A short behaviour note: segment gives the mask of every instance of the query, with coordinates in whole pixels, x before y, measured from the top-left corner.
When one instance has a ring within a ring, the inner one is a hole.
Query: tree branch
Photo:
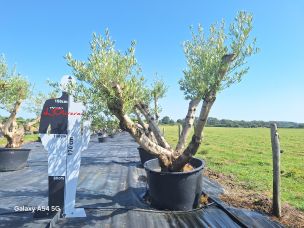
[[[140,116],[140,114],[137,108],[134,108],[136,116],[137,116],[138,122],[139,124],[143,129],[147,137],[148,137],[155,143],[157,143],[157,141],[153,133],[149,127],[149,125],[145,123],[144,122]]]
[[[162,147],[170,150],[171,149],[170,145],[166,142],[165,138],[162,136],[161,132],[158,127],[158,126],[155,121],[153,116],[150,113],[146,105],[142,104],[137,104],[136,107],[144,116],[148,123],[150,128],[154,134],[155,137],[160,146],[162,146]]]
[[[158,124],[159,114],[158,113],[158,109],[157,98],[156,93],[153,97],[154,101],[154,106],[155,116],[155,120],[156,124]]]
[[[138,122],[141,126],[145,132],[146,134],[147,135],[149,131],[148,128],[149,127],[147,123],[146,125],[143,121],[137,108],[134,108],[134,111],[136,115]]]
[[[192,128],[195,118],[196,109],[200,101],[200,99],[194,99],[189,102],[189,104],[188,111],[186,117],[182,126],[182,131],[177,145],[175,150],[175,154],[178,155],[182,153],[189,133],[189,130]]]

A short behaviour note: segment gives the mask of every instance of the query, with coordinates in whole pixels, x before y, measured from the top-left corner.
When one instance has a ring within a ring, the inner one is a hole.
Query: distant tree
[[[176,123],[181,124],[183,124],[184,121],[181,119],[177,119]]]
[[[169,123],[170,125],[174,125],[175,123],[176,122],[172,119],[170,119]]]
[[[302,124],[298,124],[298,128],[304,128],[304,123],[300,123]]]
[[[161,121],[162,124],[169,124],[171,119],[170,118],[169,116],[166,116],[162,118]]]

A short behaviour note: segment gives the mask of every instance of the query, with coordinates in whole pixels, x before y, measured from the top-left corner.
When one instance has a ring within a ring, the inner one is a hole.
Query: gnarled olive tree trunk
[[[122,113],[123,107],[122,91],[120,85],[116,84],[112,87],[116,90],[117,100],[113,103],[107,105],[111,111],[119,120],[122,128],[130,133],[143,148],[152,154],[156,155],[159,158],[161,166],[163,170],[176,171],[180,171],[183,167],[191,158],[196,152],[202,140],[202,132],[206,123],[209,113],[215,98],[213,98],[209,101],[204,101],[200,114],[200,117],[198,125],[190,143],[185,149],[173,150],[162,135],[154,119],[145,105],[141,104],[137,104],[134,108],[145,117],[148,124],[150,130],[152,131],[156,141],[150,139],[147,135],[146,128],[140,127],[130,119],[130,117]],[[192,123],[192,118],[188,118],[188,122]],[[185,148],[182,142],[180,142],[181,148]],[[187,135],[187,132],[183,133]]]
[[[18,126],[17,122],[16,121],[16,116],[19,109],[22,101],[20,100],[16,102],[12,111],[9,117],[4,123],[0,125],[0,129],[7,140],[6,148],[17,148],[21,146],[24,140],[24,130],[23,126]]]

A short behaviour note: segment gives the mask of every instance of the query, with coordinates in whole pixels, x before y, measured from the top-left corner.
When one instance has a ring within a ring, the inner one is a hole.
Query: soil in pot
[[[4,148],[0,148],[0,171],[13,171],[21,169],[25,167],[27,163],[27,160],[29,156],[30,149],[22,149]]]
[[[157,158],[156,156],[149,153],[144,149],[142,147],[138,147],[139,154],[142,166],[143,166],[145,162],[150,160],[153,159]]]
[[[184,172],[161,172],[159,164],[158,159],[148,160],[144,165],[147,175],[147,181],[149,188],[149,195],[151,202],[151,206],[161,210],[184,211],[188,211],[194,209],[198,207],[202,191],[202,175],[203,169],[205,164],[204,161],[196,158],[192,158],[189,164],[191,166],[190,171]]]

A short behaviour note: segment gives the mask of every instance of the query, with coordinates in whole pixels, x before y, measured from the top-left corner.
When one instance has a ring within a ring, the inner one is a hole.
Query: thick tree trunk
[[[210,110],[215,100],[215,96],[209,100],[204,100],[203,103],[200,113],[200,115],[191,141],[188,145],[184,152],[173,160],[172,167],[169,168],[174,171],[178,171],[182,169],[184,165],[188,163],[190,159],[194,156],[198,149],[203,139],[203,131],[207,121]]]
[[[17,130],[15,130],[10,134],[4,134],[4,136],[7,140],[6,148],[19,148],[22,144],[24,141],[24,131],[22,127]]]
[[[189,104],[188,111],[186,117],[182,126],[182,131],[180,135],[178,143],[175,150],[176,150],[176,155],[178,155],[182,153],[185,146],[186,141],[189,134],[189,130],[192,128],[195,118],[196,109],[200,101],[199,99],[194,99],[189,102]]]
[[[24,138],[24,130],[23,126],[19,127],[18,126],[16,120],[16,116],[19,109],[22,101],[21,100],[17,100],[15,104],[13,109],[9,117],[6,122],[2,124],[1,130],[4,136],[7,140],[7,144],[6,147],[9,148],[16,148],[20,147],[23,142]]]
[[[10,114],[9,118],[7,120],[3,125],[3,131],[4,133],[9,132],[10,132],[10,128],[14,125],[14,123],[16,120],[16,116],[19,109],[21,105],[21,100],[17,101],[16,102],[13,109]]]

